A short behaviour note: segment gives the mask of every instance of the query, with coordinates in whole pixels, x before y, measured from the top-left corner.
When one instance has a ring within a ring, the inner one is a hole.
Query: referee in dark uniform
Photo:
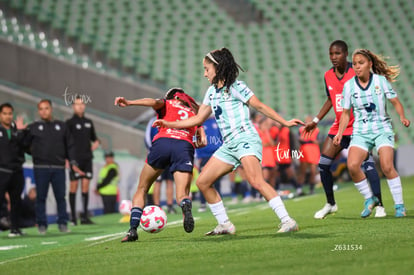
[[[68,217],[66,209],[66,205],[65,160],[68,159],[73,170],[80,174],[84,174],[77,166],[75,159],[75,149],[72,135],[63,121],[55,120],[52,117],[52,104],[50,100],[46,99],[42,99],[38,104],[38,112],[41,120],[34,122],[28,126],[25,132],[25,145],[30,145],[31,154],[33,158],[35,183],[37,191],[36,206],[36,217],[39,233],[45,235],[47,230],[46,201],[49,187],[49,183],[51,183],[57,204],[58,218],[57,222],[59,231],[64,232],[70,232],[67,226]]]
[[[21,213],[21,195],[25,184],[22,166],[25,160],[23,146],[22,147],[23,132],[18,130],[24,129],[24,127],[22,118],[17,118],[16,123],[13,122],[13,109],[12,105],[8,103],[0,104],[0,204],[2,206],[6,191],[10,197],[11,209],[10,213],[11,225],[9,237],[16,237],[24,235],[19,228],[19,217]]]
[[[93,224],[88,215],[89,185],[93,175],[93,167],[92,162],[93,156],[92,151],[98,148],[100,143],[97,138],[93,123],[92,121],[84,116],[86,107],[81,97],[77,97],[73,102],[72,106],[74,113],[73,117],[66,121],[67,126],[74,139],[75,149],[75,159],[78,164],[78,166],[86,175],[81,175],[71,169],[70,174],[70,182],[69,199],[71,211],[71,220],[73,225],[77,225],[76,204],[76,195],[79,180],[81,180],[81,188],[83,207],[83,212],[80,221],[81,224]]]

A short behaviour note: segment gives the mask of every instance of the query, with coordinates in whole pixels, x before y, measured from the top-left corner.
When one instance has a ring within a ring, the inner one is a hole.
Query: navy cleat
[[[132,228],[130,228],[126,236],[120,241],[123,242],[133,242],[138,240],[138,234],[136,229]]]

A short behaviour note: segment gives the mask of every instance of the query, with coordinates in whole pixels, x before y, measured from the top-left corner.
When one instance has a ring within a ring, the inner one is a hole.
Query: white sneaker
[[[375,215],[376,218],[386,217],[387,213],[386,215],[385,208],[382,206],[377,206],[375,209],[376,212]]]
[[[253,198],[251,196],[247,196],[243,198],[242,203],[246,204],[252,202]]]
[[[213,235],[231,234],[231,235],[235,234],[236,230],[235,226],[229,221],[230,222],[225,222],[227,223],[217,225],[215,229],[209,232],[205,233],[206,236]]]
[[[317,219],[323,219],[329,214],[337,212],[338,208],[336,204],[332,206],[331,204],[327,203],[323,208],[315,213],[314,218]]]
[[[239,198],[236,197],[232,198],[232,199],[228,204],[232,205],[237,204],[238,204],[238,199]]]
[[[298,231],[299,229],[297,222],[293,219],[290,219],[290,220],[284,223],[281,223],[279,226],[280,229],[276,232],[279,233],[284,233],[289,232]]]

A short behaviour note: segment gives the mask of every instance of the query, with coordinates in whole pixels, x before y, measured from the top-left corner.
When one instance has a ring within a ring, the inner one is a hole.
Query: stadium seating
[[[323,74],[330,66],[327,52],[329,43],[336,39],[346,40],[351,49],[363,47],[391,57],[390,63],[400,64],[402,71],[398,81],[394,85],[405,105],[408,117],[413,117],[413,105],[410,94],[414,87],[414,70],[411,63],[414,55],[414,23],[414,2],[401,0],[333,1],[326,2],[321,0],[299,1],[248,0],[262,16],[264,20],[247,24],[239,24],[219,6],[216,1],[204,0],[197,1],[183,0],[136,1],[122,0],[1,0],[9,9],[19,12],[33,19],[46,29],[42,30],[21,22],[15,17],[7,17],[3,14],[1,18],[2,35],[14,42],[28,45],[78,64],[120,76],[137,75],[164,86],[182,86],[200,100],[209,83],[204,79],[201,59],[208,51],[226,46],[231,49],[240,65],[247,71],[239,76],[254,90],[258,97],[288,117],[302,117],[306,114],[316,114],[325,100]],[[414,135],[413,127],[403,131],[401,126],[396,122],[403,143],[412,142]],[[61,36],[55,37],[49,33],[57,33]],[[77,47],[66,41],[75,41]]]

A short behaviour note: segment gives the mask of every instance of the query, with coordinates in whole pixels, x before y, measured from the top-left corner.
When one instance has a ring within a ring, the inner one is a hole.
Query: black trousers
[[[0,204],[2,204],[5,197],[4,196],[7,191],[10,198],[11,209],[10,213],[11,229],[19,229],[19,218],[21,214],[21,195],[24,188],[25,180],[24,181],[23,168],[15,171],[9,173],[9,172],[0,171]]]
[[[117,213],[117,195],[101,195],[104,207],[104,214],[115,213]]]

